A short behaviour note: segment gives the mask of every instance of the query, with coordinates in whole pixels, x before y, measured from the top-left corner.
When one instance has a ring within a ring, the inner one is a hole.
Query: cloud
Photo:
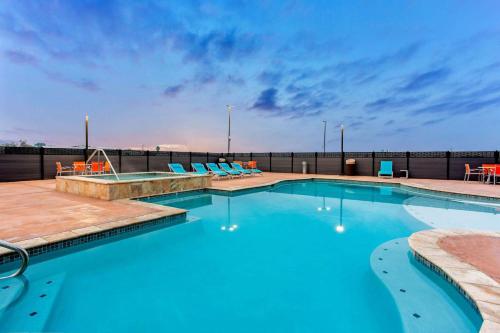
[[[410,92],[420,90],[426,88],[442,81],[446,79],[451,73],[450,69],[444,67],[438,69],[429,71],[416,75],[410,79],[408,81],[400,90],[404,92]]]
[[[11,50],[6,50],[4,53],[5,57],[12,63],[19,64],[24,64],[36,66],[38,62],[38,59],[34,56],[30,54],[21,51]]]
[[[184,32],[173,36],[172,40],[173,48],[183,53],[185,61],[207,64],[214,62],[222,62],[232,60],[239,60],[253,55],[259,48],[260,43],[255,35],[248,33],[240,33],[235,28],[228,30],[214,30],[204,34],[200,34],[189,32]]]
[[[424,126],[433,125],[441,122],[446,120],[446,118],[436,118],[438,119],[433,119],[426,121],[421,124]]]
[[[46,76],[48,78],[53,81],[66,84],[77,88],[91,92],[96,92],[100,90],[99,85],[95,81],[88,79],[84,78],[80,79],[75,79],[67,77],[60,73],[51,71],[43,70],[43,72]]]
[[[180,92],[184,90],[184,85],[180,84],[176,85],[175,85],[167,87],[163,92],[163,95],[167,97],[176,97]]]
[[[418,103],[424,100],[425,96],[408,97],[391,96],[387,97],[381,98],[369,103],[365,104],[365,108],[369,110],[374,112],[390,110],[408,107],[413,106]]]
[[[277,96],[278,90],[275,88],[269,88],[262,91],[261,92],[259,96],[251,108],[254,109],[268,111],[274,111],[282,109],[277,105]]]
[[[263,71],[258,75],[258,80],[262,83],[268,85],[276,85],[280,83],[283,77],[283,73],[278,71]]]

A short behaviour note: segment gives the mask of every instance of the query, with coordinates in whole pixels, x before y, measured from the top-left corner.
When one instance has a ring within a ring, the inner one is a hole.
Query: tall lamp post
[[[341,128],[341,138],[340,142],[341,146],[341,174],[344,175],[344,127],[342,123]]]
[[[231,105],[227,105],[228,117],[228,130],[227,147],[227,151],[228,155],[230,153],[231,135],[231,115],[232,107]]]
[[[88,123],[89,119],[88,117],[88,113],[86,113],[85,118],[85,153],[84,151],[85,160],[86,162],[88,155]]]
[[[325,155],[326,149],[326,131],[327,121],[325,120],[323,120],[324,128],[323,135],[324,133],[323,138],[323,152]]]

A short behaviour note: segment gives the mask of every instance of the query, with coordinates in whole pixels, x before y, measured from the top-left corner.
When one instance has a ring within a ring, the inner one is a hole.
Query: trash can
[[[356,163],[355,159],[347,159],[345,163],[346,163],[346,167],[345,174],[349,176],[354,176],[356,173]]]
[[[306,161],[302,161],[302,174],[307,174],[307,163]]]

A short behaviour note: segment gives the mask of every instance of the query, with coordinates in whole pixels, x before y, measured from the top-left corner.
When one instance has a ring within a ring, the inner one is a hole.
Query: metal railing
[[[8,242],[1,240],[0,241],[0,247],[3,247],[14,251],[20,256],[21,260],[21,265],[19,269],[13,273],[7,276],[0,277],[0,280],[2,280],[18,276],[22,274],[26,269],[29,263],[29,255],[27,251],[25,249]]]

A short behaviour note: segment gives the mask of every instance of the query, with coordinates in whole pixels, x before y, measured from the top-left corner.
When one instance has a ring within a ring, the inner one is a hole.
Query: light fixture
[[[335,227],[337,233],[342,233],[346,230],[345,229],[343,225],[337,225],[336,228]]]

